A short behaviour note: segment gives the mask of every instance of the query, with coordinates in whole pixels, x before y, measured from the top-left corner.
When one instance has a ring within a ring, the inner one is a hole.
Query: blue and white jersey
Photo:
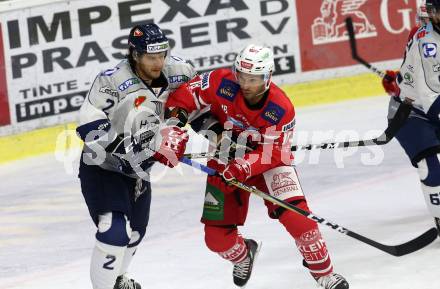
[[[407,45],[404,60],[397,79],[398,84],[401,90],[400,95],[401,100],[407,98],[413,101],[413,106],[415,110],[419,115],[423,116],[432,121],[440,123],[440,31],[434,30],[431,22],[427,25],[421,27],[409,41]]]
[[[151,87],[147,86],[132,70],[128,60],[123,60],[113,68],[101,72],[96,78],[79,112],[79,124],[77,131],[88,147],[101,152],[101,159],[96,163],[105,169],[118,171],[119,159],[105,152],[105,148],[118,138],[130,136],[134,136],[137,140],[151,149],[151,155],[158,144],[157,138],[159,129],[164,117],[164,106],[169,94],[182,84],[193,78],[197,74],[192,66],[182,59],[172,56],[167,59],[160,78],[152,83]]]

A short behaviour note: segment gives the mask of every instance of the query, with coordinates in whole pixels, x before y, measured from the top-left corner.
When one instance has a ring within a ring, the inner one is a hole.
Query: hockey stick
[[[334,149],[341,148],[356,147],[376,145],[383,145],[389,143],[403,125],[407,119],[410,113],[412,108],[410,104],[405,102],[401,102],[399,107],[394,117],[390,122],[388,126],[383,133],[379,137],[367,140],[350,141],[342,142],[333,142],[317,144],[308,144],[303,146],[295,145],[291,147],[291,151],[307,150],[320,149]],[[218,156],[218,152],[203,152],[201,153],[192,153],[186,154],[183,156],[190,159],[205,158],[210,158]]]
[[[378,249],[382,251],[397,257],[411,253],[423,248],[433,242],[438,237],[437,228],[432,228],[412,240],[402,244],[396,245],[386,245],[373,240],[352,231],[326,219],[307,211],[303,210],[284,201],[263,192],[253,187],[248,186],[235,180],[228,182],[228,183],[248,192],[252,193],[268,201],[276,204],[288,210],[298,213],[319,224],[325,225],[340,233],[351,237],[355,239]],[[210,175],[214,175],[218,174],[215,170],[186,158],[183,158],[179,161],[196,168]]]
[[[303,146],[293,146],[291,150],[296,151],[301,149],[305,150],[320,149],[331,149],[352,147],[356,147],[376,145],[384,145],[388,143],[393,139],[396,134],[406,121],[411,111],[412,105],[403,101],[399,106],[393,119],[389,122],[388,126],[385,130],[379,137],[368,140],[351,141],[343,142],[336,142],[317,144],[310,144]]]
[[[352,58],[362,64],[373,72],[375,73],[382,78],[384,78],[388,81],[393,81],[393,79],[392,78],[382,71],[373,66],[358,55],[353,23],[351,17],[349,17],[345,19],[347,31],[348,33],[350,45],[352,56]]]
[[[321,149],[331,149],[366,146],[388,144],[405,122],[411,111],[411,104],[402,101],[395,115],[383,133],[379,137],[369,140],[365,140],[342,142],[335,142],[316,144],[309,144],[302,146],[296,145],[291,147],[291,151]],[[353,59],[359,62],[378,75],[382,78],[392,81],[392,79],[382,71],[373,66],[358,55],[356,41],[352,19],[349,16],[346,20],[346,27],[348,32],[351,51]],[[185,154],[184,157],[192,159],[212,157],[216,157],[218,153],[213,152],[211,153],[201,152],[203,153]]]

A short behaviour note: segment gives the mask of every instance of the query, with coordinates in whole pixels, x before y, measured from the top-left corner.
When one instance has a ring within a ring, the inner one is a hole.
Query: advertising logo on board
[[[321,5],[320,10],[320,15],[314,19],[311,27],[312,33],[313,44],[316,45],[329,43],[343,41],[348,39],[345,26],[345,18],[350,16],[353,20],[353,26],[357,28],[358,33],[357,37],[360,38],[373,37],[377,36],[377,32],[376,28],[369,20],[365,13],[360,9],[368,0],[348,0],[344,1],[332,0],[324,0]]]
[[[261,0],[257,6],[253,0],[217,1],[154,1],[117,0],[98,5],[92,1],[78,0],[34,6],[0,13],[3,26],[4,54],[11,121],[15,125],[26,121],[20,126],[26,126],[42,124],[46,126],[63,122],[76,120],[79,100],[84,98],[96,74],[104,70],[104,74],[113,73],[112,69],[120,60],[124,59],[128,51],[127,36],[133,26],[141,23],[156,22],[168,37],[172,53],[181,56],[190,63],[200,72],[232,66],[239,49],[253,42],[269,46],[273,49],[275,60],[275,74],[278,79],[289,80],[295,72],[298,53],[296,48],[297,42],[292,39],[285,40],[283,35],[293,35],[296,22],[292,14],[294,7],[294,0]],[[131,83],[125,84],[118,89],[123,90]],[[159,45],[151,51],[165,48]],[[136,35],[142,34],[137,30]]]
[[[345,20],[348,16],[352,18],[358,46],[359,53],[371,62],[402,59],[409,32],[415,25],[417,9],[417,0],[377,0],[373,1],[359,0],[316,0],[306,1],[296,0],[297,10],[303,12],[298,14],[298,28],[301,56],[301,67],[304,72],[322,69],[348,66],[357,64],[351,57],[351,53],[348,41],[348,36],[345,25]]]

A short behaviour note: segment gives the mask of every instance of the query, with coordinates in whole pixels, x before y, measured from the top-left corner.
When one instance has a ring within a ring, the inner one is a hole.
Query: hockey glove
[[[109,145],[104,149],[109,153],[118,161],[112,162],[117,168],[120,171],[125,174],[129,174],[133,173],[133,168],[136,164],[135,160],[136,154],[139,150],[136,142],[132,136],[125,136],[122,134],[117,136],[115,140]]]
[[[220,160],[227,162],[232,159],[239,158],[243,158],[244,154],[252,151],[256,149],[257,145],[253,142],[251,136],[249,136],[246,138],[239,137],[231,131],[223,131],[221,135],[219,136],[219,140],[217,144],[217,149]]]
[[[116,157],[119,161],[118,169],[123,173],[130,174],[134,172],[134,168],[138,167],[142,168],[142,165],[148,160],[148,156],[142,153],[142,145],[137,142],[133,136],[129,136],[119,135],[106,149],[112,156]]]
[[[235,187],[228,185],[223,178],[219,175],[208,175],[207,182],[211,185],[217,188],[221,191],[226,194],[235,191]],[[212,159],[208,161],[207,166],[217,171],[218,172],[223,172],[225,168],[225,164],[223,164],[214,159]]]
[[[393,97],[399,96],[400,92],[400,89],[398,85],[397,86],[396,78],[398,71],[392,71],[388,70],[387,69],[386,74],[392,81],[388,80],[385,78],[382,79],[382,84],[387,94]]]
[[[242,159],[234,159],[233,161],[229,162],[229,163],[226,167],[222,173],[223,178],[227,181],[229,181],[235,179],[239,182],[243,182],[247,180],[251,175],[251,173],[250,164],[246,161]]]
[[[178,165],[179,159],[183,157],[184,152],[186,148],[186,144],[189,138],[188,134],[180,128],[176,126],[166,126],[160,130],[160,134],[162,138],[160,146],[156,153],[152,157],[163,164],[172,168]]]

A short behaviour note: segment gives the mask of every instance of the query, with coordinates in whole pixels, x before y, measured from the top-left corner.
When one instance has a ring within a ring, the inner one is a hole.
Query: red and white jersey
[[[169,96],[166,106],[171,109],[176,107],[183,108],[189,113],[209,107],[211,114],[222,124],[224,128],[231,129],[237,134],[244,133],[250,135],[257,146],[255,150],[244,155],[244,159],[251,164],[251,176],[255,176],[272,168],[282,165],[292,165],[293,155],[291,151],[291,143],[295,122],[295,112],[292,103],[280,88],[271,83],[263,104],[258,107],[250,107],[246,102],[235,77],[230,69],[218,69],[195,77],[189,82],[181,86]]]

